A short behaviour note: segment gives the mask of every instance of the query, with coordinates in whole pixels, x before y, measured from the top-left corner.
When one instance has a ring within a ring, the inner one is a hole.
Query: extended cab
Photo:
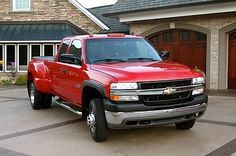
[[[168,56],[168,52],[159,53],[143,38],[138,36],[119,34],[110,34],[106,35],[88,35],[63,38],[56,57],[37,57],[32,60],[28,67],[28,91],[32,108],[34,109],[51,108],[52,98],[55,95],[57,104],[81,116],[86,120],[92,136],[95,141],[105,141],[108,135],[107,128],[133,128],[154,126],[162,124],[170,124],[174,123],[178,129],[189,129],[193,127],[195,120],[203,115],[207,107],[208,97],[204,92],[205,84],[205,80],[204,73],[190,69],[183,65],[165,60]]]

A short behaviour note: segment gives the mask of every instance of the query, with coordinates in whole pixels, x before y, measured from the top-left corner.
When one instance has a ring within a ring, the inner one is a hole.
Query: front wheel
[[[90,130],[90,132],[93,138],[96,142],[102,142],[107,140],[108,135],[108,131],[107,124],[103,107],[102,106],[102,100],[100,99],[92,99],[89,104],[89,112],[87,116],[87,124]]]
[[[195,119],[193,120],[191,120],[179,123],[175,123],[175,124],[178,129],[185,130],[191,129],[193,127],[195,123]]]

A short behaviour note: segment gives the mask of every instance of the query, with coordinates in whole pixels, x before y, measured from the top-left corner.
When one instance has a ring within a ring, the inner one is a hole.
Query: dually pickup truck
[[[82,119],[86,120],[93,139],[98,142],[105,141],[108,137],[108,128],[120,129],[129,128],[151,127],[163,124],[175,124],[177,128],[186,130],[193,127],[196,119],[203,115],[207,107],[208,97],[205,93],[205,80],[204,73],[173,62],[167,61],[168,55],[168,51],[158,53],[145,39],[139,36],[119,34],[93,35],[88,35],[78,36],[63,38],[56,57],[37,57],[32,60],[28,67],[28,92],[32,108],[36,110],[41,109],[50,108],[54,96],[57,104],[77,114],[82,116]]]

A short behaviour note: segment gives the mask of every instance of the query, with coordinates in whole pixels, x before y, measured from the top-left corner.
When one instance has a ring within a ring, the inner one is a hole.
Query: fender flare
[[[105,87],[103,84],[97,81],[93,80],[86,80],[83,82],[82,89],[82,93],[85,87],[90,87],[96,89],[102,96],[103,97],[107,97]]]

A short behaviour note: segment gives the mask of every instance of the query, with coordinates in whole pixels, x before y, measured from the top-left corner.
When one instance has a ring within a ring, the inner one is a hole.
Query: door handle
[[[62,68],[60,69],[61,73],[65,74],[68,73],[68,70],[64,68]]]

